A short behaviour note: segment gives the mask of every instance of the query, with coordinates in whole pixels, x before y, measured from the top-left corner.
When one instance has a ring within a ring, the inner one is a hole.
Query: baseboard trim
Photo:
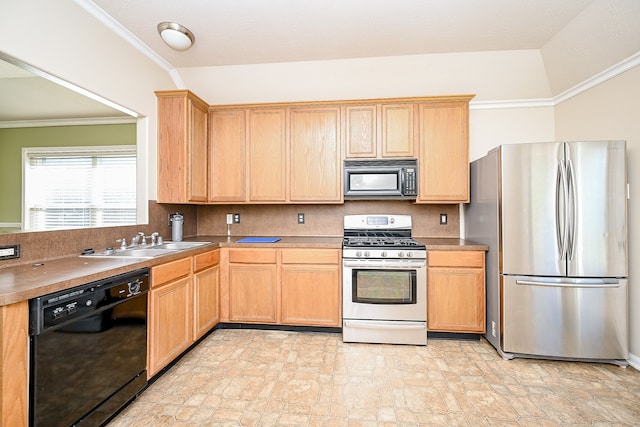
[[[629,365],[636,369],[640,371],[640,357],[630,353],[629,356],[628,361]]]

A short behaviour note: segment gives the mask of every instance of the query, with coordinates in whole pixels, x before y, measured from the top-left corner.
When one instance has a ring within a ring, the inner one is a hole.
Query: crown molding
[[[599,85],[619,75],[640,65],[640,51],[626,59],[561,93],[552,98],[529,99],[523,100],[470,101],[469,108],[477,110],[515,108],[527,108],[554,107]]]
[[[90,0],[72,0],[77,4],[84,9],[95,18],[138,50],[166,71],[173,77],[176,72],[175,68],[171,64],[149,47],[96,4]]]
[[[102,117],[100,118],[83,118],[61,119],[30,120],[10,121],[0,122],[0,129],[5,128],[24,128],[47,127],[72,126],[102,125],[125,124],[132,124],[137,122],[137,117]]]

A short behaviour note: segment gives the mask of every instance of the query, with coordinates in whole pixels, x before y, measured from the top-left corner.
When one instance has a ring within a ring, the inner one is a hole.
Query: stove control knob
[[[365,257],[369,257],[370,256],[370,252],[369,251],[365,251],[364,255]]]
[[[399,252],[398,253],[398,257],[402,258],[403,256],[404,258],[405,253],[401,251]]]
[[[411,252],[407,252],[407,257],[413,257],[413,253]]]
[[[386,251],[382,251],[381,254],[382,257],[387,257],[387,253]]]
[[[362,252],[361,251],[357,251],[355,255],[357,256],[355,257],[360,257],[362,256]]]

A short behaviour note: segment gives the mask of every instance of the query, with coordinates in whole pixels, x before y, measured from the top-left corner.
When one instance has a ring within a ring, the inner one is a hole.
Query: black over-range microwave
[[[344,199],[366,199],[371,200],[394,199],[416,199],[417,193],[418,172],[417,159],[384,159],[380,160],[344,160]]]

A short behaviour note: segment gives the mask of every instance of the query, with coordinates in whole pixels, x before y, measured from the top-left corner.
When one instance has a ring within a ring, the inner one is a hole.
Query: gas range
[[[411,217],[407,215],[346,215],[344,221],[343,258],[415,258],[422,259],[426,258],[426,250],[425,245],[411,238]]]
[[[426,246],[411,238],[412,221],[410,215],[346,215],[344,219],[343,262],[343,341],[348,342],[358,342],[426,345],[427,336],[426,329]]]

